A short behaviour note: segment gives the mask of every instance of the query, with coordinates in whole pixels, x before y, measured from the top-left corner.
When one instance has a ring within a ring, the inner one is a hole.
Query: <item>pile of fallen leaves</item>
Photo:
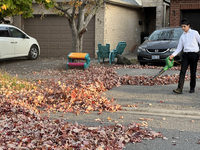
[[[106,90],[106,89],[101,80],[97,79],[93,79],[90,75],[85,74],[85,72],[80,72],[73,70],[72,74],[64,75],[60,75],[56,78],[52,78],[48,80],[44,81],[39,81],[37,87],[36,86],[32,89],[10,90],[6,90],[6,88],[2,86],[1,91],[3,91],[0,96],[3,101],[10,102],[13,104],[26,107],[26,108],[30,108],[37,112],[44,111],[52,111],[73,112],[77,114],[77,115],[82,112],[85,113],[90,113],[90,111],[109,111],[113,112],[117,110],[121,110],[121,106],[117,104],[112,104],[114,100],[109,100],[98,93]]]
[[[7,101],[17,105],[23,106],[27,108],[30,108],[37,112],[45,111],[50,112],[55,112],[59,111],[64,112],[72,112],[77,114],[82,113],[89,113],[92,111],[109,111],[113,112],[122,109],[121,105],[113,104],[113,100],[109,100],[104,97],[100,93],[115,87],[127,84],[132,85],[145,85],[149,86],[158,85],[164,85],[177,83],[179,75],[166,75],[160,76],[152,81],[151,78],[153,77],[139,75],[137,76],[132,76],[126,75],[122,76],[118,76],[116,70],[123,66],[113,67],[96,67],[91,65],[88,69],[84,70],[79,69],[61,70],[63,71],[53,70],[45,70],[34,74],[42,74],[43,76],[47,76],[51,77],[43,81],[41,80],[34,84],[30,83],[24,84],[30,86],[30,88],[23,88],[19,90],[10,90],[10,88],[4,86],[0,88],[2,92],[0,96],[3,101]],[[135,65],[131,67],[136,68],[142,67],[138,65]],[[189,80],[189,76],[187,74],[184,80]],[[154,66],[147,67],[154,69]],[[156,67],[156,69],[163,68],[161,67]]]
[[[136,124],[136,123],[125,126],[118,124],[113,126],[101,127],[89,127],[82,125],[68,123],[62,120],[51,121],[46,117],[40,117],[37,113],[41,111],[51,111],[55,112],[59,111],[66,112],[72,112],[77,114],[82,113],[89,113],[92,111],[109,111],[113,112],[121,109],[121,105],[113,104],[113,100],[108,100],[107,98],[103,97],[101,93],[114,87],[124,85],[122,84],[139,85],[146,85],[150,86],[155,85],[164,85],[178,82],[178,75],[171,75],[160,76],[153,81],[149,80],[153,77],[143,76],[130,76],[126,75],[122,76],[118,76],[115,70],[121,67],[99,67],[91,66],[86,70],[81,70],[75,69],[58,71],[54,70],[48,70],[34,73],[50,77],[45,80],[40,80],[35,83],[16,81],[16,85],[11,84],[7,81],[1,84],[0,99],[1,106],[0,111],[0,149],[7,149],[12,147],[16,149],[20,148],[27,149],[71,149],[69,148],[76,149],[122,149],[125,143],[132,142],[134,143],[139,142],[143,139],[152,139],[156,137],[163,137],[160,133],[140,129],[140,124]],[[135,65],[130,67],[135,68],[140,66]],[[185,80],[189,80],[188,75]]]
[[[34,74],[40,74],[52,77],[42,81],[39,80],[38,84],[38,88],[33,90],[19,93],[19,94],[15,93],[15,97],[18,99],[11,100],[24,106],[37,106],[37,108],[41,108],[47,111],[52,111],[73,112],[77,114],[77,115],[82,112],[85,113],[90,113],[90,111],[109,111],[113,112],[121,109],[121,105],[113,105],[113,100],[109,100],[101,95],[100,93],[115,87],[127,84],[132,85],[149,85],[147,86],[173,84],[178,82],[179,75],[166,75],[160,76],[152,81],[151,78],[153,77],[139,75],[137,76],[132,76],[126,75],[122,76],[118,76],[116,72],[116,67],[99,67],[91,66],[86,70],[76,69],[64,70],[60,71],[54,70],[47,70]],[[187,74],[184,80],[189,80],[189,76]],[[140,66],[134,65],[135,68]],[[23,100],[19,98],[19,97],[23,97]]]
[[[100,150],[104,149],[108,150],[115,149],[115,150],[124,148],[125,144],[130,142],[134,143],[141,142],[142,139],[153,139],[157,137],[163,138],[163,135],[154,131],[149,131],[145,129],[140,129],[140,125],[135,123],[125,126],[120,124],[116,124],[111,126],[88,127],[84,125],[73,124],[62,120],[56,120],[52,121],[47,118],[49,117],[41,117],[30,109],[4,102],[3,104],[1,101],[0,114],[0,149],[50,149],[95,149]]]

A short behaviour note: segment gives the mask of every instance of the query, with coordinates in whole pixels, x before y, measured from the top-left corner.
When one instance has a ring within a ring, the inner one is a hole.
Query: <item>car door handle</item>
[[[12,44],[16,42],[11,42]]]

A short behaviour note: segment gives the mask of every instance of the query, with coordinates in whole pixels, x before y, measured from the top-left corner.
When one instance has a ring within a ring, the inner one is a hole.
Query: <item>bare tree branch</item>
[[[89,1],[90,0],[85,0],[84,3],[84,5],[87,5]]]
[[[71,16],[69,12],[67,11],[71,8],[67,7],[69,8],[64,8],[64,6],[62,4],[56,3],[55,6],[56,9],[64,13],[69,20],[71,19]]]
[[[97,0],[96,3],[96,4],[88,15],[88,16],[85,17],[85,23],[83,28],[86,28],[89,22],[94,15],[100,10],[101,6],[104,2],[104,0]]]
[[[75,5],[78,0],[75,0],[72,11],[72,20],[74,20],[76,11],[76,9]]]
[[[83,29],[84,19],[85,10],[85,6],[84,5],[86,4],[83,4],[83,0],[81,0],[82,3],[80,7],[79,8],[78,20],[77,27],[78,31],[82,30]]]
[[[90,21],[94,15],[98,12],[105,0],[93,0],[93,2],[90,0],[70,0],[68,4],[70,4],[68,5],[66,5],[67,0],[65,3],[56,3],[55,8],[60,11],[64,13],[67,18],[68,19],[72,35],[72,51],[77,52],[82,52],[83,42],[83,35],[86,31],[87,33],[87,26]],[[87,9],[91,10],[87,12],[90,13],[86,16],[85,14],[87,10]],[[75,18],[77,14],[78,18],[76,20]],[[73,6],[69,6],[69,5],[73,4]]]

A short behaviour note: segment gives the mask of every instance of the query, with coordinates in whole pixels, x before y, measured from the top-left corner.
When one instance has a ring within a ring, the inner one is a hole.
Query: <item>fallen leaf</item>
[[[95,121],[100,121],[102,119],[97,118],[99,119],[95,119]]]
[[[153,119],[149,118],[139,118],[139,120],[148,121],[153,121]]]

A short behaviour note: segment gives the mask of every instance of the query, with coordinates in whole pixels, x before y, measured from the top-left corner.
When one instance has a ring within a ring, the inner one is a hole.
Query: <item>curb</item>
[[[122,112],[128,113],[139,114],[144,114],[149,115],[164,116],[179,117],[192,118],[200,118],[200,111],[183,110],[176,110],[162,109],[150,108],[152,109],[148,108],[136,108],[126,107],[122,107],[123,110],[128,110],[126,111],[119,111]]]

